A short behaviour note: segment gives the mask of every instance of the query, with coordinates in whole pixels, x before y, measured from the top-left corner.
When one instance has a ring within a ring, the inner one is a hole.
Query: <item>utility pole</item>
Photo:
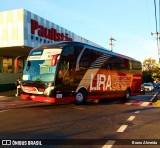
[[[157,44],[158,52],[159,64],[160,62],[160,33],[159,32],[153,33],[151,31],[151,35],[156,35],[157,36],[156,40],[157,38]]]
[[[113,37],[112,39],[112,35],[110,39],[109,37],[110,43],[109,42],[110,48],[110,50],[113,51],[113,45],[114,45],[112,41],[116,41]]]

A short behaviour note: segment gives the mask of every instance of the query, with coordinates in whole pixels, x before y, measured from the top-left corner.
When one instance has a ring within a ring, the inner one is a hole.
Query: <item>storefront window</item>
[[[22,56],[23,57],[19,56],[18,59],[18,65],[16,66],[19,66],[14,68],[14,73],[23,73],[24,66],[27,58],[28,57]],[[14,63],[15,61],[17,57],[15,57],[14,59]]]
[[[3,73],[13,73],[13,58],[11,57],[3,57]]]
[[[23,65],[24,61],[23,59],[19,59],[18,62],[18,68],[17,72],[20,73],[24,72],[23,71],[23,67],[24,63]]]

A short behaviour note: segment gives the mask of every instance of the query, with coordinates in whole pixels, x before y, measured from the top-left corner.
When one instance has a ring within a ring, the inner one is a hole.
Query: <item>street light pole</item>
[[[110,48],[110,50],[113,51],[113,42],[111,41],[116,41],[113,37],[112,39],[112,35],[110,39],[109,37],[110,43],[109,42]]]
[[[159,64],[160,62],[160,33],[159,32],[153,33],[151,31],[151,35],[154,35],[154,33],[157,37],[157,44],[158,52]]]

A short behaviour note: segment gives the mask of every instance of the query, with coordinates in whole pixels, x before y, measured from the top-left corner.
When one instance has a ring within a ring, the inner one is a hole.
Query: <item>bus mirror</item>
[[[18,57],[19,59],[19,55],[15,60],[15,68],[18,68],[19,62]]]
[[[52,67],[56,65],[57,61],[57,59],[58,55],[53,55],[51,61],[51,65]]]
[[[15,68],[18,68],[18,59],[16,57],[15,62]]]

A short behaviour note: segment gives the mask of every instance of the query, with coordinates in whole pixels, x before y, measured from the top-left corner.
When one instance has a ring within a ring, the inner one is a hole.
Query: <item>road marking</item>
[[[132,105],[132,103],[124,103],[127,105]]]
[[[133,121],[135,117],[136,116],[130,116],[127,121]]]
[[[5,96],[0,96],[0,98],[3,98],[7,96]]]
[[[124,132],[124,131],[127,127],[129,125],[123,125],[116,131],[119,132]]]
[[[153,100],[159,92],[160,90],[151,98],[150,102],[151,101],[152,103]]]
[[[86,108],[78,107],[75,109],[84,110]]]
[[[141,112],[140,111],[136,111],[133,113],[137,114]]]
[[[5,112],[10,110],[1,110],[0,113]]]
[[[150,103],[151,102],[144,102],[139,106],[148,106]]]
[[[111,148],[114,144],[116,141],[114,140],[108,140],[102,148]]]

